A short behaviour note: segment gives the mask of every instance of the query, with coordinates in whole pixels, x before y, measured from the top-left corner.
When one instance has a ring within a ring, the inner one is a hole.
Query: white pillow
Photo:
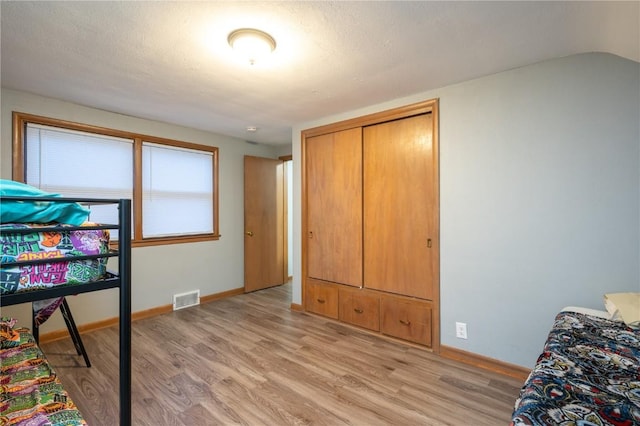
[[[611,315],[611,319],[624,321],[629,327],[636,328],[640,328],[640,293],[628,292],[630,293],[609,293],[604,295],[604,303],[607,310]]]

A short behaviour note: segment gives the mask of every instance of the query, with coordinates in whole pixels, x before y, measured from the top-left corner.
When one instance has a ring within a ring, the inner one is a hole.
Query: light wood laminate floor
[[[426,350],[387,339],[324,318],[290,310],[290,289],[288,285],[234,297],[134,322],[132,329],[132,409],[134,425],[174,425],[178,426],[238,424],[261,425],[506,425],[509,421],[515,399],[521,385],[519,381],[435,356]],[[117,326],[82,335],[93,366],[87,369],[69,339],[43,344],[43,349],[70,394],[91,426],[118,424],[118,335]]]

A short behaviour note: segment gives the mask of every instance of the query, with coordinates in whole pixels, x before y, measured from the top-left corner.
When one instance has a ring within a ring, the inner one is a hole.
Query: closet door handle
[[[406,321],[401,319],[399,321],[402,325],[409,326],[410,326],[411,322],[410,321]]]
[[[325,300],[323,299],[318,298],[317,301],[318,303],[323,304],[325,303]]]
[[[247,235],[251,237],[255,234],[251,231],[247,231],[246,234]]]
[[[354,308],[354,311],[359,314],[362,314],[363,312],[363,310],[359,308]]]

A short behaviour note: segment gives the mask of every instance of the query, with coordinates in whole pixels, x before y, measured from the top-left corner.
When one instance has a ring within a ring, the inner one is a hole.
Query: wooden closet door
[[[435,185],[437,181],[437,156],[433,146],[432,115],[430,113],[365,127],[363,132],[364,180],[364,287],[426,299],[433,299],[434,268],[438,268],[436,194]]]
[[[355,128],[334,133],[306,138],[305,145],[306,187],[307,209],[307,276],[318,279],[356,286],[362,286],[362,128]]]

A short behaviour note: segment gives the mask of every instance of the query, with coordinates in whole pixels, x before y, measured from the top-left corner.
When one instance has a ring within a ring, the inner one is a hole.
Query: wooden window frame
[[[219,224],[219,174],[218,155],[219,151],[217,147],[197,144],[119,130],[85,124],[19,112],[14,111],[12,115],[12,180],[25,183],[25,143],[26,127],[28,123],[43,125],[64,129],[128,139],[133,140],[133,197],[132,204],[134,227],[134,235],[132,241],[132,247],[138,247],[196,242],[216,240],[220,239]],[[213,233],[165,237],[142,237],[142,149],[143,141],[167,146],[211,153],[213,162],[212,176],[213,180]]]

